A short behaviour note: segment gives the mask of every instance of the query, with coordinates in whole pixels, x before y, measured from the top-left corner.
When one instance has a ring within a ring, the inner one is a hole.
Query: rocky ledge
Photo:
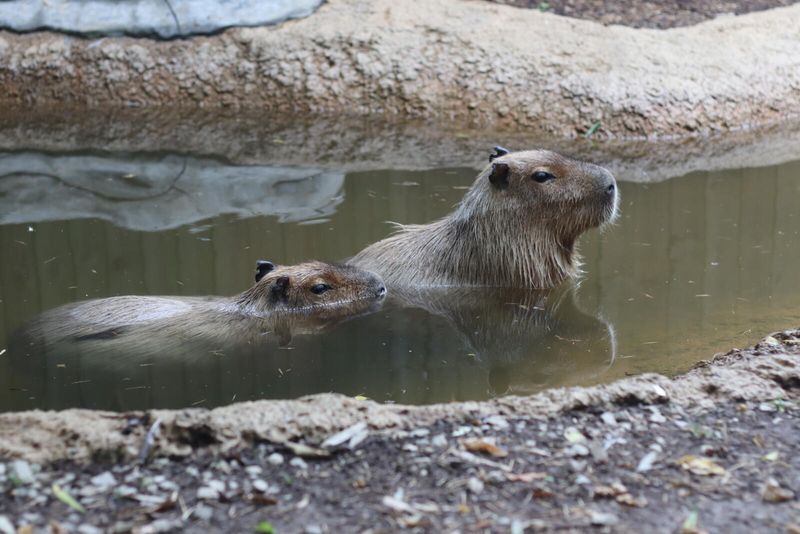
[[[684,136],[739,129],[786,120],[800,107],[800,5],[712,20],[691,27],[657,30],[613,26],[485,2],[457,0],[430,0],[422,10],[414,0],[329,0],[309,17],[266,27],[229,29],[217,35],[167,41],[125,37],[90,39],[49,32],[21,34],[0,31],[0,105],[247,107],[310,115],[331,114],[379,115],[401,119],[416,118],[570,137],[590,132],[598,136],[621,137]]]

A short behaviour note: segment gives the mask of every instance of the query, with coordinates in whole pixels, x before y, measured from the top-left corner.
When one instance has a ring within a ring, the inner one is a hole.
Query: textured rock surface
[[[46,29],[90,36],[111,35],[153,35],[163,38],[212,33],[231,26],[253,26],[273,24],[289,19],[307,16],[321,4],[320,0],[84,0],[5,0],[0,3],[0,28],[16,31],[29,31]]]
[[[305,167],[284,167],[249,165],[236,166],[212,159],[170,155],[56,155],[37,152],[12,152],[0,155],[0,224],[9,224],[81,218],[100,218],[125,228],[149,231],[176,227],[220,214],[233,214],[241,216],[275,215],[282,222],[306,220],[332,214],[341,200],[344,173]]]
[[[800,5],[662,31],[602,25],[519,8],[458,0],[432,0],[422,9],[412,0],[331,0],[310,17],[271,27],[233,29],[216,36],[166,42],[127,38],[89,40],[48,33],[18,35],[0,31],[0,103],[31,105],[56,104],[142,106],[249,106],[284,112],[378,114],[399,118],[421,117],[450,122],[492,125],[496,131],[521,130],[569,136],[580,135],[599,120],[599,135],[635,137],[686,135],[736,129],[785,119],[800,108]]]
[[[711,409],[720,401],[763,401],[795,398],[800,384],[800,329],[773,334],[751,349],[730,351],[675,379],[653,374],[646,374],[595,387],[555,389],[527,397],[504,397],[488,402],[469,402],[419,406],[388,405],[331,394],[316,395],[295,400],[245,402],[214,409],[157,410],[124,414],[85,410],[50,412],[35,411],[0,414],[0,457],[23,458],[38,462],[66,459],[81,460],[102,457],[136,458],[152,422],[159,421],[161,431],[154,450],[159,455],[184,456],[198,449],[222,452],[261,441],[282,442],[299,440],[317,444],[334,433],[363,421],[372,429],[389,432],[431,424],[437,421],[466,421],[485,416],[541,415],[549,416],[574,410],[603,410],[614,406],[669,403]]]

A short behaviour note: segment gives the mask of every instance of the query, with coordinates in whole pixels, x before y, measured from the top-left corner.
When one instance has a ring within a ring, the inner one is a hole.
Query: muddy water
[[[49,340],[28,336],[25,326],[41,312],[77,300],[129,294],[178,295],[233,295],[250,285],[255,259],[286,263],[311,258],[338,260],[391,232],[385,221],[422,223],[448,213],[474,178],[475,170],[463,168],[345,173],[308,167],[236,167],[220,161],[169,154],[50,154],[14,151],[0,158],[0,410],[83,407],[119,410],[152,407],[215,406],[248,399],[287,398],[327,391],[404,403],[427,403],[539,391],[548,387],[605,382],[633,372],[677,373],[717,351],[750,343],[768,331],[800,324],[800,161],[773,167],[690,174],[651,184],[621,183],[622,217],[607,232],[590,232],[581,242],[586,274],[580,282],[549,293],[472,291],[394,294],[380,310],[344,321],[298,326],[244,340],[201,339],[187,344],[155,335],[134,344],[122,340]]]

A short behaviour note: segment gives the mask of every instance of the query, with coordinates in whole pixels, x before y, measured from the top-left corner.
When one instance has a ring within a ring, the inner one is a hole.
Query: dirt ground
[[[502,4],[534,9],[566,16],[609,24],[616,24],[639,28],[650,28],[665,29],[693,25],[723,15],[739,15],[794,4],[798,0],[619,0],[612,2],[601,0],[489,0]]]
[[[343,430],[322,432],[327,438],[312,435],[319,425],[309,427],[307,436],[284,441],[259,439],[240,423],[240,434],[208,424],[185,429],[183,454],[169,454],[164,442],[180,438],[165,420],[160,439],[152,417],[123,413],[118,418],[127,421],[121,433],[137,443],[138,455],[110,454],[105,441],[97,438],[95,461],[85,464],[71,459],[38,463],[36,451],[8,453],[0,460],[0,531],[102,532],[232,531],[241,532],[524,532],[547,531],[582,532],[800,532],[800,461],[796,454],[800,429],[800,330],[773,334],[751,349],[730,351],[671,381],[625,379],[615,386],[558,390],[535,397],[552,401],[550,405],[517,399],[426,408],[392,407],[398,417],[405,414],[409,420],[379,430],[367,401],[363,410],[342,409],[342,418],[354,411],[363,413],[360,421],[348,420]],[[13,440],[10,434],[28,431],[15,426],[18,416],[0,416],[1,441]],[[249,422],[280,403],[245,403],[235,410],[249,412]],[[66,444],[84,430],[75,425],[57,431]],[[57,421],[61,415],[39,413],[35,416]],[[288,400],[308,412],[312,404]],[[616,397],[603,397],[598,391],[617,391]],[[225,445],[223,433],[237,445]],[[554,409],[565,396],[572,400]],[[151,428],[144,436],[137,427]]]

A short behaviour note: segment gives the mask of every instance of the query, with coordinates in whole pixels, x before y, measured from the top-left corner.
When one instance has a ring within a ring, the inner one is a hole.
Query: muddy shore
[[[800,329],[772,334],[753,347],[720,355],[675,379],[646,374],[597,387],[553,390],[534,396],[417,407],[382,404],[334,395],[319,395],[292,401],[261,401],[208,410],[153,411],[121,414],[78,410],[0,414],[0,513],[9,523],[67,529],[154,532],[179,528],[199,532],[215,526],[244,531],[271,526],[278,532],[393,531],[403,527],[425,531],[476,531],[597,530],[620,532],[796,532],[800,523],[800,464],[795,453],[800,427]]]
[[[785,121],[800,109],[800,6],[796,5],[710,21],[684,28],[653,30],[614,26],[486,2],[439,0],[427,2],[423,11],[412,1],[331,0],[307,18],[269,27],[228,30],[216,36],[166,41],[129,38],[86,39],[47,32],[21,34],[0,31],[0,101],[1,105],[109,107],[240,107],[315,115],[380,116],[395,119],[415,118],[567,137],[580,136],[592,129],[600,137],[635,138],[702,135]],[[547,39],[519,39],[535,28]]]

